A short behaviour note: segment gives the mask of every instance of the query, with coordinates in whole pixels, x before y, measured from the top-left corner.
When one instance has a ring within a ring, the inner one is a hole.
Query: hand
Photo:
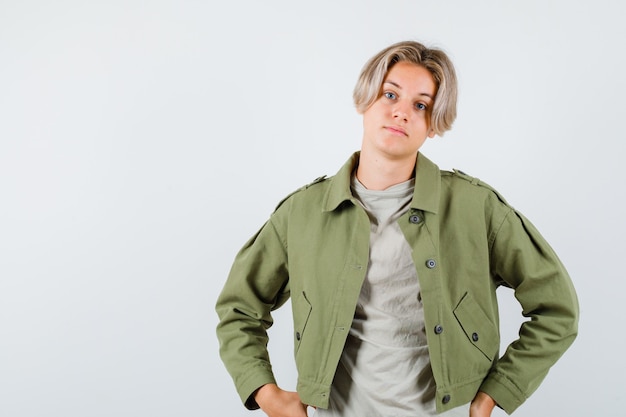
[[[255,396],[255,400],[259,406],[268,417],[307,417],[306,405],[302,403],[297,392],[284,391],[275,384],[266,384],[257,390]]]
[[[479,391],[476,395],[470,406],[470,417],[490,417],[492,412],[496,405],[495,400],[487,394]]]

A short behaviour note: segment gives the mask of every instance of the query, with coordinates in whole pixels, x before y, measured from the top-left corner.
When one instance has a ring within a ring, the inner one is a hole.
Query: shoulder
[[[332,177],[327,177],[326,174],[318,177],[312,181],[290,193],[280,200],[275,209],[275,211],[285,204],[286,202],[295,198],[304,198],[308,197],[317,196],[320,191],[326,188],[319,186],[327,181]]]
[[[508,207],[508,203],[502,194],[492,186],[476,177],[470,175],[458,169],[454,169],[450,171],[441,170],[442,184],[447,187],[449,192],[456,196],[460,194],[476,197],[482,197],[496,200]]]

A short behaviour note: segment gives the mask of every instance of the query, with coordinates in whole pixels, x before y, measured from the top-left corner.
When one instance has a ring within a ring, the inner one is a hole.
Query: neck
[[[394,160],[381,158],[362,151],[360,157],[356,173],[357,178],[367,189],[374,190],[384,190],[390,187],[408,180],[414,176],[417,155],[413,158]]]

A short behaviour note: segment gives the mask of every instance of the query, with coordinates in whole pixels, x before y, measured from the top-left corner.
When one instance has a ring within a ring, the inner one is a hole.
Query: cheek
[[[419,113],[416,119],[421,125],[426,127],[430,127],[431,121],[431,116],[429,112],[419,112]]]
[[[367,112],[363,114],[363,125],[367,127],[368,126],[372,126],[376,124],[378,117],[377,118],[377,113],[372,111],[374,109],[370,108]]]

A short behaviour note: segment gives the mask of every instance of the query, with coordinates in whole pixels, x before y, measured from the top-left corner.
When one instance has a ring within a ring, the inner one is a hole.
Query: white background
[[[217,353],[215,302],[237,250],[258,229],[284,195],[323,174],[332,175],[360,144],[362,124],[351,103],[351,90],[367,58],[393,42],[412,38],[445,49],[456,64],[460,82],[459,116],[451,133],[428,141],[422,151],[444,169],[459,168],[492,184],[536,224],[569,268],[581,302],[580,336],[535,394],[516,412],[516,416],[623,416],[625,402],[624,307],[624,159],[625,31],[623,2],[534,0],[516,1],[231,1],[18,1],[0,0],[0,416],[260,416],[244,410]],[[278,311],[270,348],[280,384],[294,388],[290,314],[287,308]],[[519,311],[507,291],[502,293],[503,335],[506,342],[515,337]]]

